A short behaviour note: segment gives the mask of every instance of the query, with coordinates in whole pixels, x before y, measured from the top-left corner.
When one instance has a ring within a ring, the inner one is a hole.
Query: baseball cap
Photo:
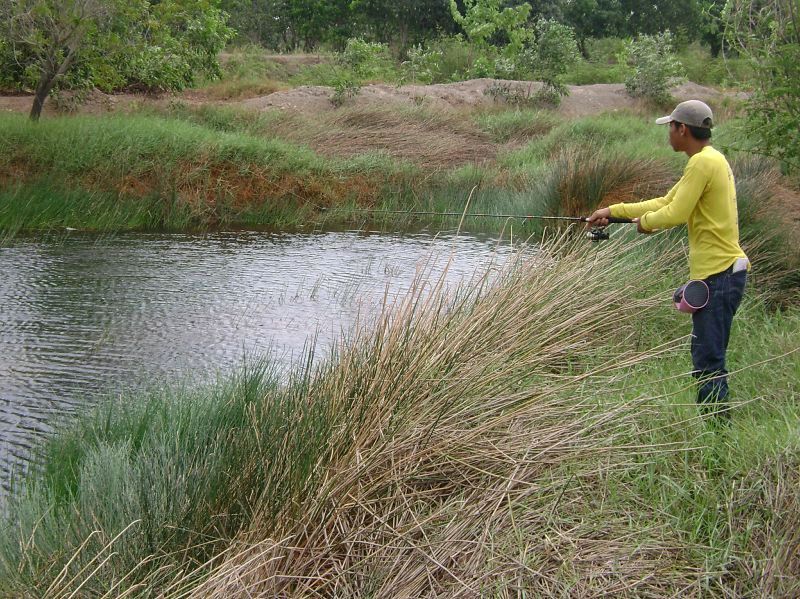
[[[698,100],[690,100],[679,103],[670,115],[656,119],[656,124],[666,124],[675,121],[696,127],[709,128],[713,128],[713,117],[712,112],[709,106],[703,102]]]

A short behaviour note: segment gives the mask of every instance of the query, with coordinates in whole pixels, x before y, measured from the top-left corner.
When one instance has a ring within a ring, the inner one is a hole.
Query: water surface
[[[296,234],[225,232],[201,235],[130,234],[102,237],[72,233],[56,240],[18,239],[0,251],[0,473],[5,482],[11,469],[23,463],[32,445],[80,410],[88,409],[104,395],[179,381],[205,382],[240,366],[244,358],[268,354],[286,368],[313,339],[323,357],[332,341],[351,325],[359,312],[376,313],[384,298],[404,294],[421,269],[437,278],[449,260],[446,277],[453,285],[484,271],[512,250],[492,239],[469,236],[343,232]]]

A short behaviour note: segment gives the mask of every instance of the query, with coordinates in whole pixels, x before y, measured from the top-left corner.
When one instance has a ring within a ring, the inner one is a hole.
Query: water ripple
[[[451,254],[448,279],[455,282],[472,276],[491,261],[497,249],[495,241],[466,236],[456,238],[425,235],[382,235],[346,232],[297,235],[244,232],[203,235],[164,235],[134,234],[103,238],[74,234],[56,243],[19,239],[10,247],[0,248],[0,476],[6,483],[10,470],[22,464],[32,445],[77,412],[94,404],[100,396],[178,377],[202,381],[240,365],[243,357],[271,352],[286,365],[315,334],[322,356],[333,340],[354,321],[360,309],[376,310],[385,294],[403,294],[421,268],[428,268],[437,276]],[[500,246],[500,256],[508,254],[508,248]]]

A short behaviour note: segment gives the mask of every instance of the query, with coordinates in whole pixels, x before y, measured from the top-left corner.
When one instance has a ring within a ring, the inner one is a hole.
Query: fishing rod
[[[538,220],[556,220],[578,222],[589,222],[588,217],[530,215],[508,214],[477,213],[444,212],[413,210],[409,211],[399,210],[353,209],[354,212],[360,212],[372,214],[393,214],[411,216],[465,217],[475,217],[529,220],[533,219]],[[600,241],[609,239],[609,235],[604,227],[593,226],[591,230],[587,233],[587,237],[593,241]],[[625,223],[632,223],[632,219],[615,217],[607,217],[608,224]]]

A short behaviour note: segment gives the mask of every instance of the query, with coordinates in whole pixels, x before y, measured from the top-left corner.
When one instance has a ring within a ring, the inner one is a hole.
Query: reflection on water
[[[106,238],[74,234],[56,243],[21,239],[0,250],[0,473],[6,480],[10,469],[23,461],[32,443],[82,407],[90,406],[100,394],[176,380],[206,381],[239,365],[244,356],[269,354],[286,366],[315,334],[320,355],[361,310],[374,313],[388,291],[390,297],[405,292],[420,268],[428,268],[436,277],[452,255],[446,278],[454,283],[484,271],[494,258],[511,250],[493,240],[466,236],[392,235],[351,232],[295,235],[239,232],[204,235],[161,235],[132,234]]]

